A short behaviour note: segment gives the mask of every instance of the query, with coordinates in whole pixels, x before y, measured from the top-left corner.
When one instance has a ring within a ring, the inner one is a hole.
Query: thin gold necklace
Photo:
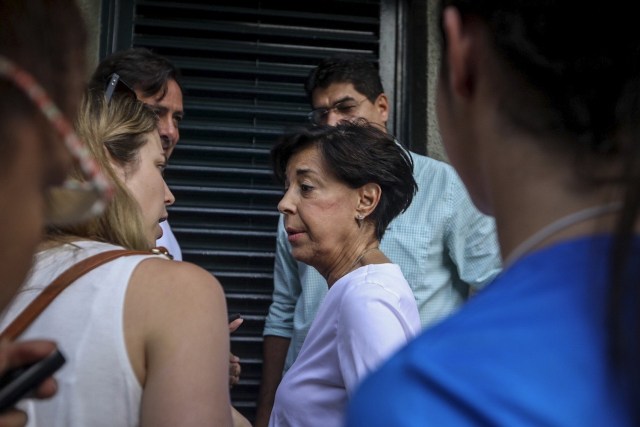
[[[578,223],[619,210],[622,206],[620,202],[615,202],[607,204],[592,207],[578,211],[563,217],[549,224],[533,234],[517,246],[505,259],[503,263],[503,271],[508,269],[518,260],[533,249],[544,240],[560,231]]]

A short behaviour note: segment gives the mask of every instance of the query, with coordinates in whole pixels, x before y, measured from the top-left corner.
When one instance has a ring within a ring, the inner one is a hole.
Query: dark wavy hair
[[[370,124],[363,118],[353,122],[344,121],[335,126],[311,126],[299,128],[283,135],[271,151],[272,166],[275,176],[280,183],[285,183],[287,165],[293,155],[311,146],[317,147],[323,158],[326,170],[351,188],[358,188],[368,183],[376,183],[382,188],[379,204],[366,220],[374,222],[376,237],[381,240],[390,222],[397,216],[408,208],[418,188],[413,176],[413,162],[410,154],[397,143],[394,139],[378,126]]]
[[[326,88],[330,85],[336,83],[351,83],[358,92],[366,96],[368,100],[373,103],[380,94],[384,92],[378,69],[374,63],[362,56],[346,55],[337,55],[329,57],[323,59],[309,74],[305,84],[305,90],[309,100],[316,88]]]
[[[632,414],[640,425],[640,318],[640,275],[637,259],[631,259],[631,251],[640,209],[640,38],[633,28],[638,27],[636,14],[629,3],[574,2],[558,0],[442,0],[440,14],[448,5],[457,8],[463,19],[478,19],[486,25],[489,39],[498,59],[500,105],[503,115],[513,127],[538,136],[551,141],[549,149],[562,149],[576,154],[576,173],[594,188],[613,184],[623,191],[623,206],[618,217],[614,243],[610,256],[610,282],[608,320],[611,365],[630,392]],[[589,168],[588,164],[621,164],[621,172],[603,177],[597,168]],[[447,74],[444,64],[440,77],[446,80]],[[565,146],[558,146],[558,140],[564,141]],[[443,50],[447,48],[444,37]]]
[[[133,48],[116,52],[108,56],[101,61],[92,76],[88,86],[92,90],[104,90],[111,74],[118,73],[121,79],[134,90],[140,90],[145,97],[153,96],[159,93],[166,94],[168,80],[175,80],[182,92],[183,90],[180,80],[181,76],[178,68],[171,63],[168,59],[145,48]]]

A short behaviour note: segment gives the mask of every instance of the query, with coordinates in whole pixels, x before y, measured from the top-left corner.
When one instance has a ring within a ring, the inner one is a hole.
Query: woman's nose
[[[175,197],[174,196],[170,190],[165,182],[164,187],[165,185],[165,203],[168,207],[169,206],[173,205],[175,201]]]
[[[292,213],[294,209],[290,199],[289,193],[290,192],[286,191],[277,206],[279,212],[283,214],[290,214]]]

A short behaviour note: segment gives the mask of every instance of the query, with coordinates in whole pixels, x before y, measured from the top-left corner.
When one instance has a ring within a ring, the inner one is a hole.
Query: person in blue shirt
[[[463,185],[453,169],[445,163],[410,152],[414,165],[414,176],[419,188],[410,207],[390,223],[381,242],[381,248],[392,262],[399,265],[415,296],[422,326],[430,325],[457,309],[463,303],[467,287],[480,288],[499,273],[501,265],[493,219],[480,213],[473,205]],[[265,323],[263,373],[255,426],[266,426],[272,409],[275,393],[284,371],[288,370],[298,355],[316,313],[327,292],[327,282],[315,269],[294,259],[281,218],[279,223],[274,274],[273,300]],[[385,130],[390,107],[376,67],[370,61],[357,57],[338,56],[324,59],[310,74],[305,87],[313,109],[309,116],[313,124],[335,126],[339,121],[363,118]]]
[[[346,426],[640,426],[640,282],[640,241],[638,220],[640,188],[640,38],[628,32],[637,25],[631,3],[576,3],[562,0],[442,0],[440,14],[443,39],[443,60],[439,75],[437,110],[446,151],[467,187],[476,206],[496,218],[500,246],[505,259],[503,272],[457,313],[416,338],[364,381],[348,406]]]

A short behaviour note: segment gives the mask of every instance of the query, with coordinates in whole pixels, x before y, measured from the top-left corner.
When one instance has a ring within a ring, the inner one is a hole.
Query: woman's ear
[[[378,204],[381,196],[381,190],[380,186],[376,183],[367,183],[358,189],[358,202],[356,210],[359,215],[366,217],[370,215],[374,211]]]
[[[447,47],[445,54],[442,60],[446,61],[447,79],[453,92],[457,95],[465,98],[471,95],[474,89],[474,80],[472,71],[474,59],[472,52],[473,48],[472,38],[469,33],[464,27],[464,23],[458,10],[453,7],[447,7],[443,12],[443,29],[445,34]]]
[[[374,105],[382,122],[385,126],[388,120],[389,112],[389,104],[388,99],[385,93],[381,93],[375,100]]]

